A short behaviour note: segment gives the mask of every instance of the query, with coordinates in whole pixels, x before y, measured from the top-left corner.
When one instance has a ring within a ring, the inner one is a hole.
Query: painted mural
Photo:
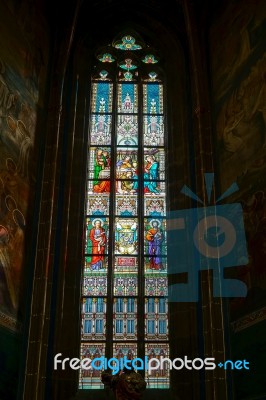
[[[265,326],[266,286],[266,4],[264,0],[227,1],[227,5],[214,23],[210,33],[211,40],[213,103],[215,109],[216,151],[220,175],[221,193],[235,181],[241,189],[230,198],[230,202],[238,202],[242,203],[249,258],[248,265],[235,268],[231,271],[232,275],[246,283],[248,290],[247,298],[232,298],[229,303],[229,317],[231,329],[230,351],[235,358],[245,357],[249,359],[256,373],[247,379],[245,375],[233,377],[233,383],[236,398],[250,398],[265,393],[265,375],[262,360],[265,360]],[[234,327],[242,327],[237,331]],[[258,336],[258,332],[264,333]]]
[[[5,24],[1,23],[0,42],[1,53],[0,64],[0,324],[14,331],[19,330],[21,322],[18,318],[25,260],[25,250],[27,243],[25,236],[28,222],[30,218],[29,205],[33,198],[35,182],[34,169],[34,153],[37,107],[39,95],[39,77],[41,65],[37,60],[39,56],[36,48],[29,43],[25,35],[19,35],[20,27],[14,23],[14,19],[10,10],[1,3],[0,8],[1,19],[5,17]]]
[[[262,178],[265,173],[266,165],[266,58],[266,11],[265,0],[245,1],[234,0],[229,2],[221,17],[217,18],[211,32],[212,71],[213,89],[213,95],[215,107],[217,140],[220,168],[223,173],[221,184],[223,190],[230,185],[232,181],[237,181],[244,192],[252,188],[253,192],[263,187]]]
[[[266,270],[265,266],[266,254],[266,115],[266,10],[265,1],[257,0],[256,2],[235,0],[230,2],[224,12],[213,25],[211,36],[212,40],[212,65],[213,95],[216,117],[217,153],[221,179],[221,193],[235,181],[240,189],[231,199],[231,201],[240,201],[243,206],[245,221],[245,227],[249,250],[249,264],[241,269],[242,278],[250,290],[255,287],[266,290]],[[232,310],[236,309],[246,302],[235,299],[232,303]]]

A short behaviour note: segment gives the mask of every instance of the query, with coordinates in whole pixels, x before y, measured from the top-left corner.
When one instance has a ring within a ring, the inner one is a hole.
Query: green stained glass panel
[[[91,108],[92,112],[103,113],[107,113],[112,111],[112,106],[113,88],[113,84],[108,82],[99,82],[97,83],[93,83],[92,86],[92,106]]]
[[[155,57],[154,55],[150,54],[146,55],[142,60],[144,63],[149,64],[154,64],[158,62],[158,61]]]
[[[162,114],[163,112],[163,85],[156,83],[152,83],[148,84],[143,84],[143,112],[146,114]]]
[[[133,113],[137,113],[138,111],[138,98],[137,85],[132,83],[119,83],[118,86],[118,103],[117,107],[118,107],[117,111],[120,113],[124,113],[126,114]]]

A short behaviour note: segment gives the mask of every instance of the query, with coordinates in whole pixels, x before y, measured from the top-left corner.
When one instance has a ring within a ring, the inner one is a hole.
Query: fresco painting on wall
[[[265,10],[265,1],[257,0],[255,6],[253,1],[244,1],[235,0],[230,2],[219,21],[213,26],[212,37],[212,50],[214,55],[212,64],[213,76],[213,95],[215,107],[218,160],[221,178],[221,193],[235,180],[240,189],[235,195],[231,196],[230,201],[238,201],[242,203],[243,207],[245,227],[249,254],[249,264],[236,271],[237,277],[247,284],[250,294],[261,291],[266,294],[266,271],[265,267],[266,251],[266,52],[265,39],[266,35]],[[249,296],[245,299],[235,299],[231,301],[231,319],[249,312],[259,306],[258,296],[252,294],[252,305],[247,303],[251,301]]]
[[[29,46],[23,38],[19,40],[9,32],[5,32],[3,26],[0,37],[0,47],[5,50],[0,61],[0,325],[17,332],[21,328],[20,313],[20,303],[22,292],[23,274],[25,270],[25,234],[27,222],[29,218],[29,205],[34,193],[34,187],[35,179],[32,172],[34,163],[34,139],[35,135],[37,106],[36,102],[39,96],[37,71],[35,67],[36,55],[29,51]],[[10,18],[10,27],[13,23],[11,15],[5,10],[6,19]],[[5,46],[6,42],[10,43],[9,47]]]

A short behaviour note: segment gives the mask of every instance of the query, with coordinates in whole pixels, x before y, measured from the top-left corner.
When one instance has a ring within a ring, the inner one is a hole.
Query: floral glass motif
[[[128,50],[133,51],[142,49],[142,46],[138,44],[136,44],[136,40],[133,36],[129,35],[122,37],[122,40],[119,42],[118,40],[114,45],[114,46],[116,49],[123,50]]]
[[[119,64],[120,68],[125,69],[123,70],[131,71],[137,68],[137,65],[133,64],[133,60],[131,59],[125,59],[124,61]]]
[[[99,74],[101,79],[106,79],[107,75],[108,77],[108,72],[106,70],[102,70],[102,72],[101,70]]]
[[[123,74],[125,82],[126,81],[132,81],[133,77],[133,74],[128,71],[124,73]]]
[[[100,271],[96,273],[95,272],[91,272],[90,268],[87,268],[87,264],[86,262],[83,280],[83,287],[82,294],[85,296],[106,296],[107,294],[107,276],[106,271]],[[107,258],[105,258],[105,266],[107,266]]]
[[[111,63],[115,61],[115,58],[109,53],[105,53],[102,55],[98,56],[98,58],[101,62],[106,63]]]
[[[147,55],[142,59],[142,63],[143,62],[147,64],[153,64],[158,63],[158,61],[155,57],[154,55],[150,54]]]
[[[150,72],[148,75],[151,81],[155,81],[158,75],[156,72]]]

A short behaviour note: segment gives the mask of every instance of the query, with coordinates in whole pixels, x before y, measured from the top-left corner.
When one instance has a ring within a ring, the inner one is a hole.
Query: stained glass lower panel
[[[168,389],[170,386],[170,373],[169,362],[166,361],[162,363],[162,370],[159,366],[160,357],[165,358],[169,357],[169,343],[145,343],[145,354],[149,360],[154,359],[150,362],[153,369],[149,371],[145,371],[145,378],[147,385],[147,389],[154,389],[152,388],[161,389]]]
[[[83,283],[82,294],[85,296],[106,296],[107,294],[107,277],[106,273],[104,274],[100,274],[100,272],[96,273],[88,273],[84,272]]]
[[[97,370],[92,368],[87,370],[83,369],[80,369],[79,385],[79,389],[103,389],[104,386],[101,382],[101,370]],[[100,357],[105,356],[105,343],[95,343],[91,344],[83,343],[81,345],[81,359],[88,358],[92,360]],[[100,365],[100,360],[99,363]]]
[[[95,298],[89,297],[87,298],[83,298],[82,311],[81,317],[82,319],[81,340],[106,340],[106,298],[98,297]]]
[[[155,298],[150,297],[145,299],[145,340],[168,340],[168,308],[167,299],[163,297],[159,297]]]
[[[113,335],[115,340],[137,340],[137,299],[132,297],[119,297],[114,299],[113,314]]]
[[[137,344],[135,343],[129,343],[131,344],[125,343],[120,343],[114,343],[113,346],[113,357],[115,357],[119,360],[124,357],[127,357],[128,360],[132,360],[132,359],[137,357]]]
[[[168,279],[166,274],[160,274],[149,273],[145,274],[145,295],[148,296],[167,296],[168,294]]]
[[[117,296],[133,296],[137,295],[138,291],[137,280],[138,282],[137,275],[137,274],[130,273],[126,273],[122,275],[120,274],[122,273],[115,273],[114,276],[114,295]]]
[[[91,215],[96,217],[98,216],[99,217],[104,216],[109,214],[109,193],[97,194],[92,194],[88,192],[87,199],[87,215]]]
[[[158,217],[165,216],[166,214],[166,205],[165,196],[156,195],[158,196],[151,195],[153,194],[146,193],[145,197],[144,206],[144,214],[147,216],[154,217]]]

